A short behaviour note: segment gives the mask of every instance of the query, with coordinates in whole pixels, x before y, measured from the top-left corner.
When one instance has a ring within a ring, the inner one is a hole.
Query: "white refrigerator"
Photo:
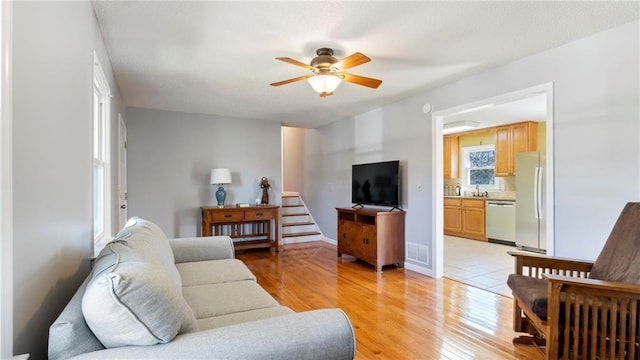
[[[524,250],[534,251],[542,253],[546,253],[546,231],[545,196],[545,173],[546,159],[545,154],[538,152],[525,152],[516,154],[516,201],[518,205],[516,209],[516,246]]]

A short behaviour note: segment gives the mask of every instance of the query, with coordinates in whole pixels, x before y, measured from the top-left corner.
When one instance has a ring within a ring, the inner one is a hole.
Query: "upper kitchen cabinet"
[[[458,172],[459,164],[458,166],[459,150],[459,140],[458,135],[443,135],[444,151],[444,179],[451,179],[458,178]]]
[[[515,154],[523,152],[537,151],[538,123],[529,121],[498,127],[496,128],[495,139],[495,177],[515,176]]]

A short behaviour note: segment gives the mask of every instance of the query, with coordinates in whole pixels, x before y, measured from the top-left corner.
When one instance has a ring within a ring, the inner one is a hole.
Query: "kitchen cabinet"
[[[444,153],[443,158],[444,170],[444,179],[453,179],[459,177],[458,173],[459,165],[459,139],[458,135],[445,135],[443,137]]]
[[[444,198],[444,233],[448,235],[452,233],[462,233],[462,228],[461,199],[456,199]]]
[[[479,240],[487,241],[485,230],[485,200],[467,199],[462,199],[462,232],[469,237]]]
[[[486,232],[486,224],[485,201],[481,199],[453,198],[444,198],[444,234],[448,235],[477,240],[487,241]]]
[[[495,177],[513,176],[516,174],[515,163],[515,154],[523,152],[537,151],[537,123],[531,121],[497,127],[495,138]]]

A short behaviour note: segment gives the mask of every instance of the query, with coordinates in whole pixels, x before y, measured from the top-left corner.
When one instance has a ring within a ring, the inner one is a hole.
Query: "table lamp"
[[[223,207],[226,197],[226,193],[222,185],[225,184],[231,184],[232,182],[230,169],[226,168],[220,168],[216,169],[211,169],[211,178],[210,183],[213,185],[219,185],[219,186],[216,192],[216,198],[218,203],[218,207]]]

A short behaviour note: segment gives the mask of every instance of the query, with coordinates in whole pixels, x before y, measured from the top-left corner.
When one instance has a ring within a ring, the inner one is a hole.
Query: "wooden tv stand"
[[[337,250],[338,258],[345,254],[351,255],[374,266],[377,271],[381,271],[383,266],[393,264],[404,268],[404,232],[405,212],[347,208],[337,208],[337,241],[338,245]]]

